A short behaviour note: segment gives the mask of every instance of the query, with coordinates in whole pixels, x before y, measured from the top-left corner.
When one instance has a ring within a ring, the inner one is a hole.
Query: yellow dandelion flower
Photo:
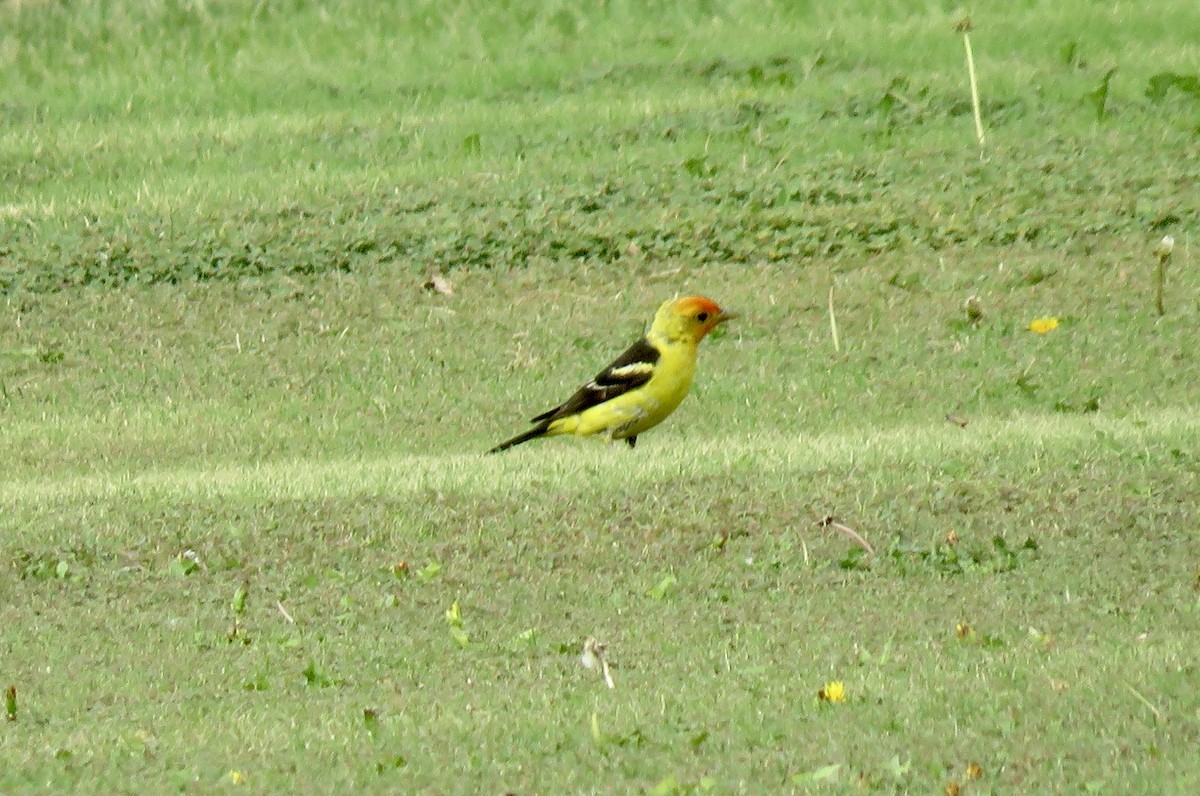
[[[1058,319],[1054,317],[1045,317],[1032,320],[1028,327],[1029,331],[1039,334],[1045,334],[1053,330],[1058,327],[1059,323]]]
[[[834,703],[840,703],[846,700],[844,685],[841,681],[829,681],[818,693],[818,697],[823,701]]]
[[[235,785],[239,785],[245,783],[245,776],[240,771],[232,770],[228,774],[228,778],[231,783]]]
[[[967,622],[959,622],[956,626],[955,632],[958,639],[963,639],[972,638],[975,634],[974,630]]]
[[[972,761],[967,765],[966,772],[966,778],[969,780],[981,779],[983,775],[983,768],[976,762]]]
[[[944,792],[947,796],[959,796],[961,792],[961,787],[957,781],[950,780],[945,787]]]

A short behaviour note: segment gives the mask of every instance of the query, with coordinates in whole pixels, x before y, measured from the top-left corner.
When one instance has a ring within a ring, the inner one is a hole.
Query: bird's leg
[[[625,440],[631,449],[636,447],[637,436],[636,435],[625,438]]]

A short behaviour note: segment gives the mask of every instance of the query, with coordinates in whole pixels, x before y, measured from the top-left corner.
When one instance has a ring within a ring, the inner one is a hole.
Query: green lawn
[[[0,791],[572,793],[1186,793],[1200,790],[1200,553],[1200,289],[1195,236],[1200,206],[1200,9],[1181,0],[1138,6],[1024,2],[971,15],[987,144],[976,142],[958,12],[931,4],[683,3],[387,3],[6,1],[0,16],[0,688],[15,687],[15,712],[0,730]],[[664,297],[706,293],[742,316],[704,344],[694,393],[634,450],[593,440],[541,440],[493,458],[480,455],[592,375],[637,336]],[[615,688],[579,662],[587,637],[604,642]],[[1173,236],[1161,317],[1154,304],[1155,244]],[[432,273],[450,281],[451,296],[424,287]],[[870,555],[826,517],[864,537]],[[839,681],[844,702],[817,696]]]

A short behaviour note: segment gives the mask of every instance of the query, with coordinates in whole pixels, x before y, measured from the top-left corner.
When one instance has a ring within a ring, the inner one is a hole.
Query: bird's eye
[[[702,312],[697,315],[697,320],[701,322],[705,322],[709,316],[707,312]]]

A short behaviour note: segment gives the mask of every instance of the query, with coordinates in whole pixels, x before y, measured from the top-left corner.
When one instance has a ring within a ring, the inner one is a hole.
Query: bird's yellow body
[[[608,367],[561,405],[533,419],[534,428],[493,448],[492,454],[541,436],[574,435],[584,436],[603,435],[611,439],[624,439],[633,447],[639,434],[659,424],[677,408],[688,393],[693,381],[699,342],[718,325],[734,316],[722,311],[716,303],[704,297],[692,296],[665,302],[659,309],[648,333]]]
[[[546,436],[569,434],[584,436],[602,434],[616,440],[633,437],[659,424],[677,409],[690,390],[694,377],[698,343],[693,339],[657,340],[649,334],[646,340],[658,349],[660,356],[648,381],[639,388],[626,392],[598,405],[554,421],[547,428]]]

